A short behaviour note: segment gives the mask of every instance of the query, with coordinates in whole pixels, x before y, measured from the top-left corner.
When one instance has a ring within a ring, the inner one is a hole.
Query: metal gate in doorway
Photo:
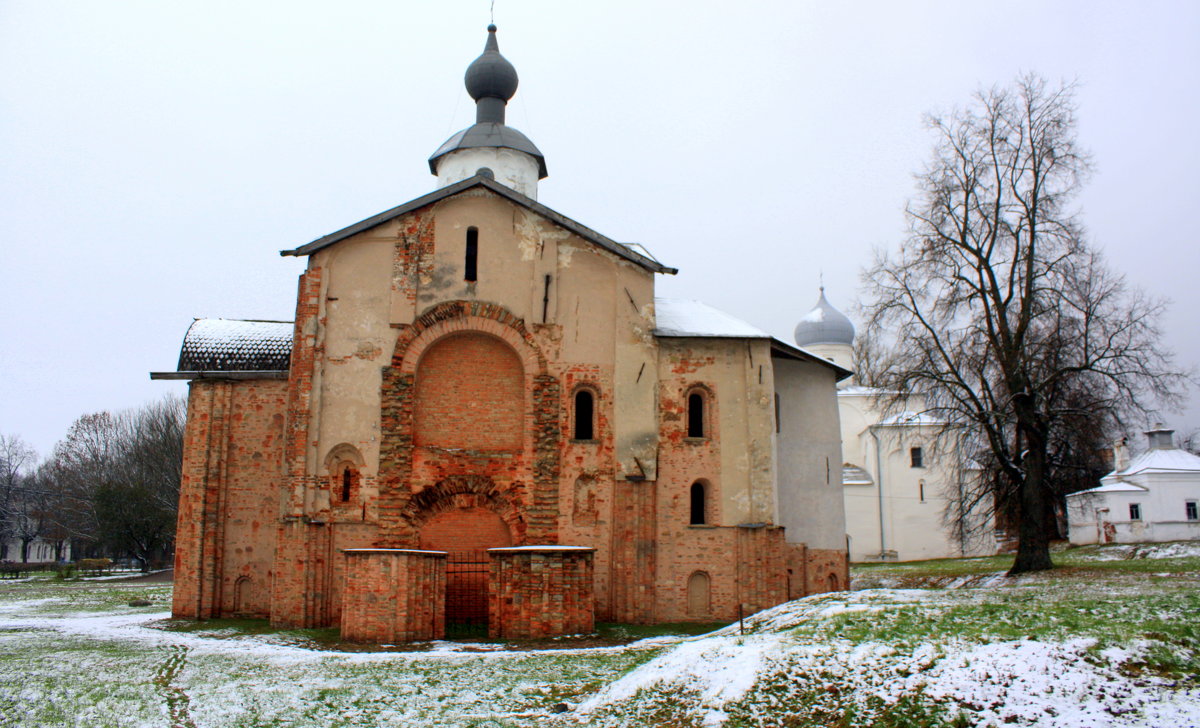
[[[447,551],[446,572],[446,638],[457,639],[488,636],[488,587],[490,572],[490,560],[486,550]]]

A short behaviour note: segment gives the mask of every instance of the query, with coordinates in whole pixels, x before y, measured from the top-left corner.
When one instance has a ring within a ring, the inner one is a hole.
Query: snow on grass
[[[47,582],[0,588],[0,725],[260,727],[264,726],[763,726],[1042,726],[1060,728],[1200,725],[1200,574],[1177,560],[1166,577],[1154,576],[1135,559],[1109,562],[1102,570],[1070,570],[1018,580],[999,579],[989,589],[874,589],[814,596],[769,609],[704,636],[657,638],[619,647],[526,651],[449,642],[431,643],[426,651],[347,652],[318,648],[306,631],[270,632],[264,623],[200,629],[165,623],[170,586]],[[965,576],[994,580],[996,572],[974,573],[969,563],[935,567],[955,585]],[[1193,551],[1152,547],[1164,559],[1190,558]],[[571,707],[565,714],[551,711],[560,702]],[[144,598],[152,607],[128,606]]]
[[[789,725],[887,725],[896,724],[943,725],[958,718],[966,725],[991,726],[1015,725],[1078,728],[1101,726],[1200,726],[1200,689],[1178,685],[1175,678],[1125,675],[1144,651],[1141,646],[1099,648],[1097,638],[1023,639],[982,643],[958,636],[952,628],[931,642],[927,634],[885,624],[862,637],[845,628],[908,610],[914,622],[935,621],[938,614],[965,625],[964,634],[975,635],[974,628],[961,612],[975,609],[986,594],[881,589],[855,593],[810,597],[763,612],[746,622],[747,635],[740,636],[736,624],[706,637],[686,641],[617,680],[578,706],[574,720],[590,725],[633,725],[669,716],[677,724],[775,726],[787,715]],[[1053,615],[1046,615],[1048,634],[1055,630]]]

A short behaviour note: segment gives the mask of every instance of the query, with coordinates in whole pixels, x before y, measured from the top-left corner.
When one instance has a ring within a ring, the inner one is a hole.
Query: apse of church
[[[526,136],[505,124],[504,111],[518,84],[515,69],[501,56],[492,26],[483,53],[467,70],[466,85],[477,105],[477,123],[447,140],[429,160],[440,189],[283,254],[307,257],[293,322],[198,320],[188,329],[177,371],[151,376],[191,380],[176,564],[175,614],[180,617],[259,616],[289,626],[341,625],[347,638],[385,641],[442,637],[459,622],[482,622],[494,638],[590,631],[593,620],[638,622],[727,619],[847,582],[835,384],[849,372],[698,302],[654,298],[655,276],[677,272],[536,202],[537,183],[547,175],[544,156]]]

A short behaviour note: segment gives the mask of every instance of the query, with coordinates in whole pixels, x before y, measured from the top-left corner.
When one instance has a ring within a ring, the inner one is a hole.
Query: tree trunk
[[[21,563],[28,563],[28,552],[29,546],[32,540],[33,539],[23,538],[21,540]]]
[[[1054,568],[1049,551],[1050,537],[1046,521],[1047,508],[1049,501],[1045,487],[1045,452],[1031,446],[1025,457],[1024,478],[1019,489],[1018,548],[1014,564],[1008,572],[1009,576]]]

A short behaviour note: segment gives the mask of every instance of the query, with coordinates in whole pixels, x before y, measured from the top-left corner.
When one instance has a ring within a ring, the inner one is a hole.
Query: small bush
[[[75,563],[79,571],[88,575],[96,576],[103,575],[112,565],[111,559],[107,558],[94,558],[90,559],[82,559]]]

